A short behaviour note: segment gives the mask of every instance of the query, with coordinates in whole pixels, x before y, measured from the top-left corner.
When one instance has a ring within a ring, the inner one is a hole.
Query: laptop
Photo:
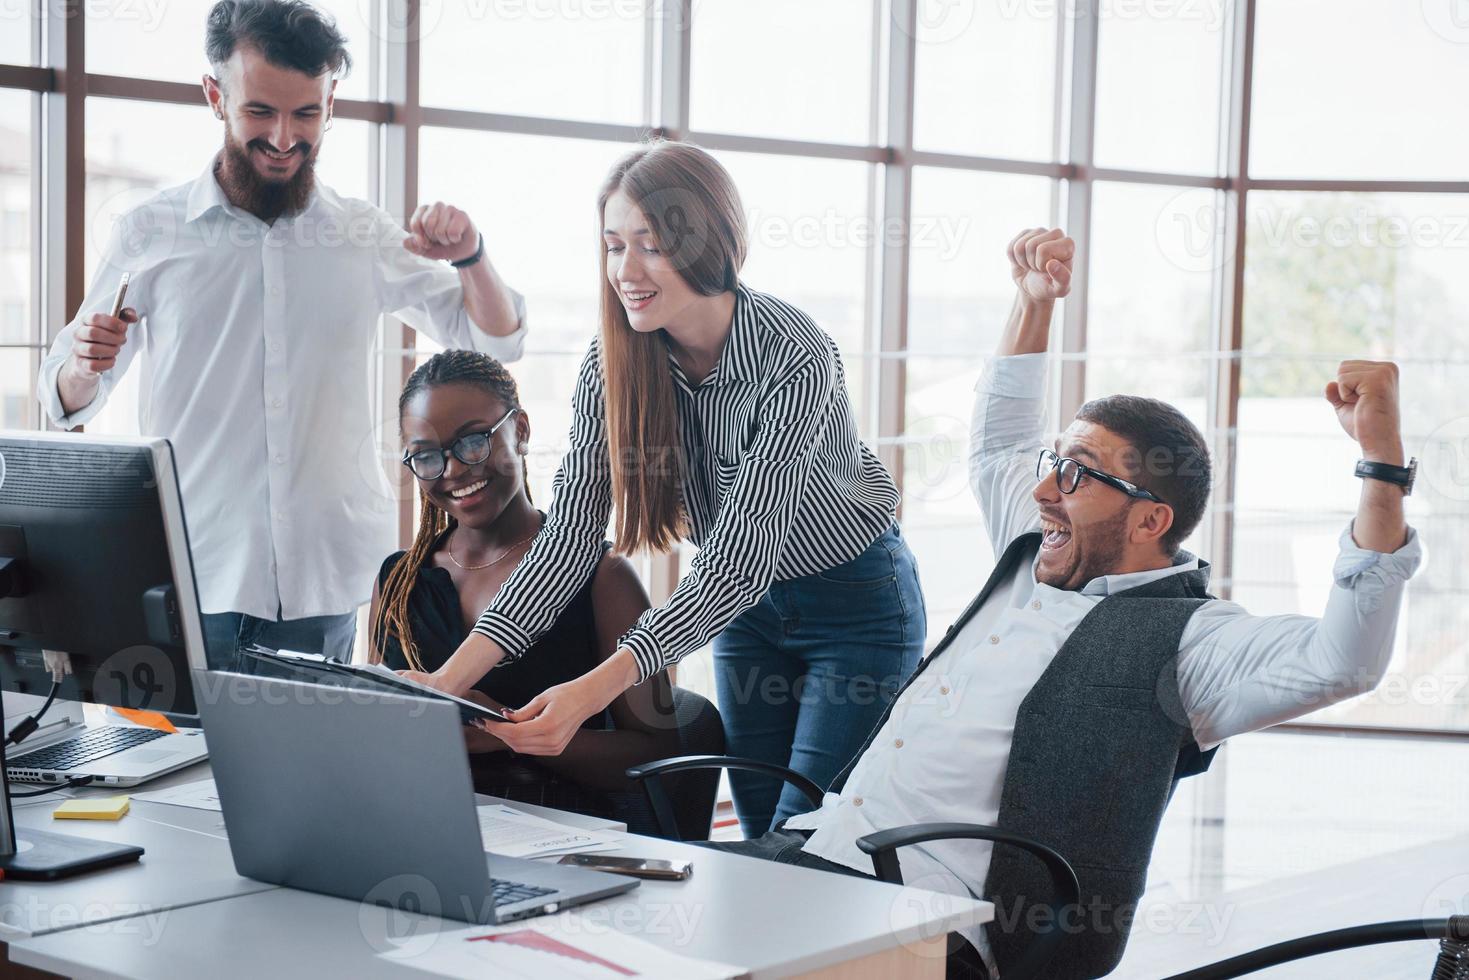
[[[626,892],[639,885],[636,879],[484,852],[458,708],[446,701],[239,674],[210,673],[213,690],[200,699],[200,713],[210,745],[214,777],[237,873],[257,880],[403,910],[487,925],[540,915]]]
[[[174,734],[151,728],[125,725],[86,725],[81,702],[56,700],[41,718],[41,727],[11,749],[5,771],[12,782],[51,784],[63,783],[76,776],[90,776],[92,786],[132,787],[208,758],[205,736],[199,729],[180,729]],[[43,698],[6,692],[4,696],[5,731],[40,708]]]

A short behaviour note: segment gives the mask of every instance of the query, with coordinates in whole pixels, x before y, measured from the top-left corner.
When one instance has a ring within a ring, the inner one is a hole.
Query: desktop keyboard
[[[555,893],[555,889],[544,888],[501,879],[491,879],[491,895],[494,907],[511,904]]]
[[[104,757],[126,750],[164,736],[165,732],[156,729],[115,726],[104,726],[90,729],[82,734],[8,760],[8,767],[20,769],[67,771]]]

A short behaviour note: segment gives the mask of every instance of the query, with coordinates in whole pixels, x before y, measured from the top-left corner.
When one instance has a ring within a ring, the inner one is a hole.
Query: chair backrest
[[[710,838],[721,775],[717,768],[668,773],[662,777],[663,788],[672,804],[679,839],[686,841],[704,841]],[[716,706],[707,699],[687,689],[675,687],[672,691],[674,713],[678,734],[678,755],[719,755],[725,750],[725,735],[721,716]],[[616,815],[627,823],[629,831],[654,836],[664,835],[643,790],[615,794]]]

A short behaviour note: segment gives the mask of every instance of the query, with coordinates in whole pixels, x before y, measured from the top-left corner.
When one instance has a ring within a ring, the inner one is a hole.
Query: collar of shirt
[[[757,358],[759,349],[758,320],[754,300],[746,286],[740,282],[735,291],[735,306],[731,330],[714,368],[698,387],[709,385],[721,386],[731,381],[756,382],[760,379]],[[694,389],[670,348],[668,358],[676,379],[688,390]]]
[[[226,196],[214,173],[220,155],[216,155],[197,178],[190,185],[186,200],[185,223],[191,223],[218,206],[236,218],[247,214],[234,206]],[[302,215],[315,207],[320,197],[320,187],[314,187]]]
[[[1089,581],[1078,591],[1083,595],[1096,596],[1107,596],[1179,573],[1200,569],[1207,573],[1210,568],[1209,564],[1186,552],[1181,552],[1179,561],[1167,567],[1127,573],[1100,576]]]

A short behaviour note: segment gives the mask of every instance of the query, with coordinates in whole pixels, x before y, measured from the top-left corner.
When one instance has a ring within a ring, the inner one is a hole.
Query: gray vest
[[[1208,599],[1206,562],[1197,570],[1179,573],[1109,596],[1092,608],[1072,632],[1019,707],[1000,805],[997,826],[1047,843],[1070,861],[1082,885],[1082,909],[1070,909],[1060,925],[1070,936],[1045,971],[1048,980],[1101,977],[1115,968],[1123,953],[1161,819],[1178,779],[1206,771],[1214,752],[1200,753],[1181,702],[1175,671],[1182,630],[1196,609]],[[1036,933],[1056,926],[1036,917],[1035,903],[1051,899],[1049,879],[1039,860],[1010,845],[995,846],[983,893],[997,908],[987,933],[1001,973]],[[917,677],[953,640],[1019,561],[1032,559],[1041,537],[1035,532],[1011,541],[981,592],[909,680]],[[831,785],[839,793],[861,752]],[[1181,553],[1175,564],[1192,558]]]

